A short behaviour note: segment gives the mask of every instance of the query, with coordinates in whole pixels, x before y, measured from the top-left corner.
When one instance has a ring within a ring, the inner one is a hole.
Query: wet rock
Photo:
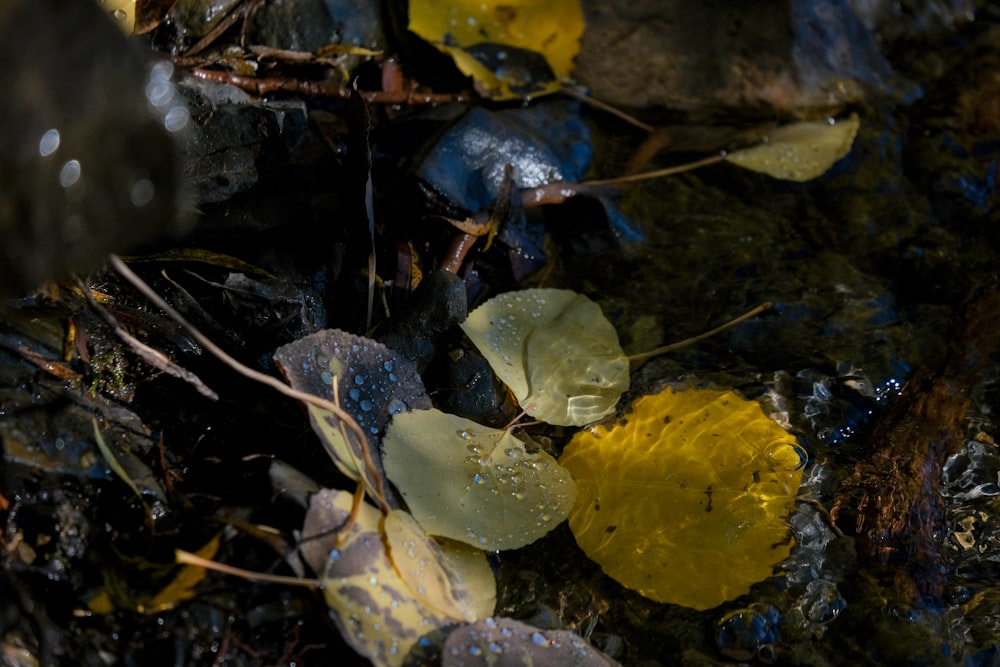
[[[377,4],[358,0],[278,0],[265,3],[255,15],[251,25],[250,35],[253,42],[278,48],[300,51],[313,51],[332,44],[340,44],[375,49],[381,48],[383,40]]]
[[[385,332],[380,338],[385,345],[416,363],[419,371],[425,370],[436,352],[442,334],[467,317],[467,298],[464,282],[453,273],[438,270],[426,277],[421,283],[410,298],[388,323]]]
[[[718,648],[727,657],[742,661],[757,660],[769,664],[775,661],[776,657],[774,645],[777,641],[782,618],[780,611],[772,605],[763,603],[753,603],[749,607],[728,614],[719,623],[716,636]]]
[[[885,90],[892,85],[893,72],[879,51],[873,37],[843,0],[831,3],[800,0],[790,3],[774,0],[749,4],[718,0],[697,4],[657,0],[618,2],[590,0],[583,2],[587,27],[577,61],[576,77],[599,99],[634,108],[657,107],[688,111],[708,111],[729,108],[761,107],[786,111],[843,104],[863,98],[866,89]]]

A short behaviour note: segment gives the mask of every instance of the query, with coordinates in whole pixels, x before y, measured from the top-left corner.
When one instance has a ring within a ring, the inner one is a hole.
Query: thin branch
[[[175,553],[175,563],[195,566],[222,573],[243,578],[250,581],[271,583],[320,589],[324,588],[323,581],[316,579],[307,579],[291,576],[274,575],[250,571],[232,566],[199,556],[193,553],[179,549]]]
[[[110,261],[115,270],[149,300],[166,313],[179,324],[206,350],[240,375],[263,384],[288,397],[330,411],[341,419],[357,438],[359,443],[367,443],[367,436],[351,415],[333,402],[315,395],[292,388],[276,378],[248,367],[233,358],[191,324],[177,311],[164,300],[116,255],[111,254]],[[387,513],[390,509],[384,498],[375,497],[382,510]],[[379,478],[377,470],[369,470],[373,478]]]
[[[765,302],[732,320],[709,331],[681,341],[653,349],[649,351],[628,356],[628,361],[644,361],[652,357],[690,345],[713,336],[769,310],[773,307],[773,302]]]
[[[77,282],[89,305],[112,329],[117,336],[138,356],[148,364],[169,375],[182,380],[190,384],[201,394],[213,400],[218,400],[218,394],[210,388],[194,373],[184,368],[159,351],[140,341],[125,330],[111,313],[94,299],[90,290],[79,278]]]

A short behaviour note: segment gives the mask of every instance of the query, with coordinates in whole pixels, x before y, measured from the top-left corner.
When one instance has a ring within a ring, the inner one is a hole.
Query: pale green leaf
[[[519,548],[540,538],[566,518],[575,497],[575,487],[567,471],[545,452],[528,453],[523,442],[508,432],[482,426],[464,418],[434,410],[417,410],[395,416],[383,441],[383,461],[388,477],[401,493],[414,517],[427,533],[457,540],[485,550],[506,550]]]
[[[629,387],[629,364],[619,344],[617,333],[598,305],[586,297],[569,290],[539,288],[507,293],[495,297],[473,311],[461,327],[487,360],[497,375],[509,388],[529,415],[548,423],[559,425],[584,425],[598,420],[612,413],[621,395]]]
[[[803,182],[819,177],[849,152],[860,125],[858,114],[853,114],[847,118],[837,121],[812,121],[800,122],[778,127],[769,135],[764,143],[729,153],[725,158],[730,162],[743,168],[762,173],[779,179]]]

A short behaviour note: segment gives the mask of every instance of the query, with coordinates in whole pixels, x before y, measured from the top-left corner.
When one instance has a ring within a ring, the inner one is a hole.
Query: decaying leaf
[[[485,618],[476,623],[457,628],[447,637],[442,652],[442,667],[521,667],[527,665],[535,667],[611,667],[617,664],[592,647],[580,636],[568,630],[543,630],[513,619],[501,618]]]
[[[491,612],[495,597],[495,584],[482,552],[475,564],[469,565],[475,557],[467,550],[452,556],[449,546],[431,546],[427,537],[415,526],[407,526],[401,513],[396,515],[389,530],[385,532],[382,513],[368,504],[362,504],[356,523],[337,545],[334,531],[345,522],[352,506],[352,494],[343,491],[323,490],[313,496],[303,529],[303,556],[319,573],[324,585],[324,595],[335,623],[348,644],[378,667],[399,667],[414,643],[426,633],[469,619],[487,608]],[[450,611],[461,614],[455,617],[436,607],[457,603]],[[434,563],[421,565],[418,555],[435,559]],[[406,573],[402,576],[396,564],[402,564]],[[410,588],[412,582],[417,582],[417,591]]]
[[[571,472],[579,490],[568,522],[582,550],[617,581],[649,598],[704,610],[748,592],[751,585],[772,575],[774,566],[788,556],[793,542],[786,523],[801,481],[804,454],[792,436],[765,415],[759,405],[729,391],[668,389],[658,394],[639,398],[623,422],[578,432],[559,460]]]
[[[332,383],[336,378],[340,405],[354,418],[369,437],[366,443],[360,444],[343,438],[339,418],[330,411],[310,405],[308,409],[313,428],[322,440],[338,468],[346,475],[357,480],[365,469],[361,447],[367,447],[377,472],[381,474],[377,449],[377,437],[386,427],[392,415],[406,410],[430,407],[430,401],[414,365],[380,343],[339,330],[323,330],[278,348],[274,356],[291,387],[328,399],[333,399]],[[366,472],[365,485],[370,490],[381,484]]]
[[[574,484],[567,471],[545,452],[528,453],[523,442],[508,432],[479,425],[467,419],[435,410],[417,410],[395,416],[382,442],[385,469],[390,479],[403,496],[414,517],[427,533],[449,538],[486,550],[515,549],[535,541],[550,531],[567,516],[575,497]]]
[[[617,333],[598,305],[586,297],[569,290],[537,288],[498,295],[473,311],[461,327],[487,360],[495,372],[510,389],[529,415],[548,423],[559,425],[583,425],[594,422],[612,413],[621,395],[629,387],[629,363],[619,344]]]
[[[92,613],[107,614],[119,608],[133,609],[142,614],[157,614],[174,608],[179,604],[194,597],[198,585],[207,577],[207,570],[203,567],[188,565],[183,565],[178,568],[173,566],[168,567],[174,576],[164,587],[154,594],[150,595],[135,591],[126,583],[119,570],[110,567],[105,573],[105,587],[96,595],[88,601],[88,608]],[[210,559],[216,554],[220,543],[220,536],[216,535],[194,554],[203,558]]]
[[[852,114],[848,118],[837,121],[809,121],[795,123],[779,127],[772,132],[764,143],[729,153],[726,157],[727,161],[747,169],[763,173],[779,179],[803,182],[819,177],[849,152],[860,125],[858,114]]]
[[[450,542],[443,545],[428,537],[412,516],[403,510],[394,510],[384,517],[383,526],[390,559],[412,593],[425,604],[453,618],[470,622],[491,615],[495,605],[495,583],[493,575],[482,551],[460,543]],[[469,590],[486,594],[471,595]]]
[[[578,0],[510,0],[485,2],[465,0],[459,2],[443,3],[426,0],[411,0],[409,4],[409,29],[452,57],[460,70],[474,79],[483,92],[497,99],[513,99],[554,92],[559,89],[559,78],[568,76],[572,70],[574,58],[579,50],[584,28],[583,12]]]

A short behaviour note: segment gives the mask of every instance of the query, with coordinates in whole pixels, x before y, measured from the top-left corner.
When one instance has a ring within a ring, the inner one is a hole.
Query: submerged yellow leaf
[[[559,460],[572,474],[579,493],[568,522],[582,550],[618,582],[652,599],[705,610],[748,592],[751,585],[772,575],[774,566],[788,556],[793,542],[786,523],[801,482],[804,455],[793,437],[765,415],[759,405],[729,391],[668,389],[660,394],[639,398],[623,422],[577,433]]]
[[[460,326],[530,416],[555,425],[583,425],[594,422],[612,413],[621,395],[629,387],[629,363],[620,346],[617,333],[598,305],[586,297],[569,290],[537,288],[506,293],[491,299],[472,312]]]
[[[435,410],[416,410],[395,416],[383,440],[383,461],[387,475],[403,496],[414,517],[427,533],[449,538],[486,550],[506,550],[519,548],[540,538],[565,519],[575,498],[575,489],[570,474],[545,452],[528,453],[523,442],[508,432],[481,426],[467,419]]]
[[[511,99],[554,92],[559,88],[558,79],[569,75],[573,67],[573,60],[578,52],[584,28],[583,12],[578,0],[488,0],[455,0],[445,3],[432,0],[409,0],[409,29],[452,57],[462,73],[474,78],[486,93],[498,99]]]
[[[726,157],[727,161],[746,169],[764,173],[778,179],[802,182],[819,177],[849,152],[860,125],[857,113],[838,121],[811,121],[794,123],[777,128],[768,137],[765,143],[729,153]]]

